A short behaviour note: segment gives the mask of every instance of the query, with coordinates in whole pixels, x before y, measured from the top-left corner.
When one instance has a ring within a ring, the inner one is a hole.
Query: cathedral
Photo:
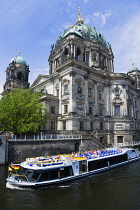
[[[105,39],[101,33],[96,30],[96,28],[85,24],[81,17],[80,11],[79,10],[77,22],[65,30],[51,47],[50,55],[48,59],[49,63],[49,75],[39,75],[30,87],[35,91],[39,91],[44,94],[41,99],[47,109],[47,113],[50,117],[46,125],[42,128],[42,132],[47,133],[80,134],[89,134],[94,133],[97,139],[101,142],[108,145],[115,144],[120,145],[123,143],[138,141],[140,136],[139,131],[140,127],[139,123],[140,115],[139,107],[140,95],[140,70],[133,65],[127,74],[121,73],[114,73],[114,65],[113,63],[114,57],[111,46]],[[16,56],[10,63],[6,71],[7,76],[4,90],[14,87],[21,86],[26,88],[29,87],[28,79],[29,69],[24,60],[20,56]]]

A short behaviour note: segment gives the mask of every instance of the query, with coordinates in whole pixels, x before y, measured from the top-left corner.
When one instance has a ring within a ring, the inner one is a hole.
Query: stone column
[[[71,43],[70,47],[71,51],[71,57],[73,57],[73,45]]]
[[[105,91],[105,100],[106,104],[105,102],[106,108],[105,112],[106,110],[105,114],[106,116],[110,116],[111,114],[111,105],[112,107],[111,103],[112,105],[111,100],[111,92],[110,85],[108,84],[106,84]]]
[[[76,48],[74,44],[74,60],[76,56]]]
[[[62,108],[60,107],[62,107],[61,103],[62,97],[62,77],[60,77],[59,80],[59,114],[62,114]]]
[[[69,89],[70,87],[69,91],[70,95],[69,103],[69,107],[70,109],[69,110],[71,113],[76,112],[76,107],[75,92],[75,73],[71,71],[70,74],[70,82],[69,87],[70,85]]]
[[[94,114],[96,115],[98,113],[98,109],[97,98],[97,83],[95,83],[95,107]]]
[[[126,91],[126,86],[123,86],[123,101],[124,99],[123,108],[123,113],[122,111],[123,116],[126,116],[127,114],[127,104]]]
[[[53,60],[52,65],[52,73],[54,73],[55,65]]]
[[[62,97],[62,77],[60,77],[59,80],[59,113],[57,114],[61,117],[58,117],[58,122],[57,120],[58,125],[57,123],[57,128],[58,132],[60,130],[62,130],[62,123],[61,119],[62,111],[62,101],[61,103]]]
[[[111,58],[110,61],[110,71],[113,72],[113,63]]]
[[[86,74],[84,77],[85,85],[84,90],[85,88],[85,115],[89,113],[89,109],[88,96],[88,77]]]
[[[89,55],[89,66],[93,65],[92,64],[92,54],[90,50]]]

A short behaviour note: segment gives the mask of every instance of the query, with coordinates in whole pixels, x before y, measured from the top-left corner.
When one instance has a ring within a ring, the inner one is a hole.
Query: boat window
[[[38,181],[44,181],[48,180],[48,171],[44,171],[41,175]]]
[[[106,160],[107,159],[101,159],[100,162],[100,168],[107,167],[107,163],[108,164]]]
[[[120,155],[107,158],[94,161],[92,161],[88,162],[88,171],[96,170],[97,169],[102,168],[113,165],[126,161],[127,161],[127,154],[122,154],[124,155]]]
[[[112,165],[120,163],[124,161],[127,161],[127,154],[123,154],[123,155],[116,156],[109,158],[107,158],[107,162],[109,162],[109,165]]]
[[[58,179],[58,169],[53,169],[55,170],[51,170],[50,173],[50,179]]]
[[[34,171],[30,179],[30,181],[36,181],[38,178],[40,174],[40,171]]]
[[[115,157],[111,157],[106,159],[106,160],[108,164],[108,166],[114,165],[114,164],[118,163],[118,157],[116,155]]]
[[[95,166],[94,162],[96,161],[92,161],[88,162],[88,171],[90,171],[95,170]]]
[[[119,162],[127,161],[127,154],[122,155],[118,156]]]
[[[19,169],[19,173],[18,174],[22,175],[26,175],[25,174],[27,170],[28,169],[22,167]]]
[[[30,178],[30,176],[32,173],[32,171],[27,170],[25,174],[26,177]]]
[[[74,175],[71,173],[72,167],[65,167],[58,169],[60,170],[59,173],[60,178],[68,177],[69,176]]]
[[[80,173],[86,172],[87,170],[87,160],[82,160],[84,161],[80,161]]]

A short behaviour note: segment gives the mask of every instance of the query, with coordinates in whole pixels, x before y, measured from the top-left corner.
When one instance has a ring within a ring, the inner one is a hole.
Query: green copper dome
[[[16,63],[20,63],[26,65],[27,65],[25,59],[22,57],[18,55],[19,56],[17,56],[13,58],[12,59],[10,62],[10,63],[15,62]]]
[[[55,49],[59,47],[63,39],[67,37],[68,35],[73,34],[77,35],[78,36],[84,40],[87,41],[94,41],[104,46],[105,48],[110,49],[111,49],[111,45],[107,42],[101,33],[97,31],[95,27],[92,27],[86,24],[83,23],[85,22],[81,19],[80,12],[78,15],[78,20],[77,20],[75,25],[73,25],[66,29],[64,31],[60,36],[56,42],[55,45],[51,46]]]
[[[136,72],[140,72],[140,70],[136,67],[135,67],[133,63],[132,66],[129,70],[128,73]]]

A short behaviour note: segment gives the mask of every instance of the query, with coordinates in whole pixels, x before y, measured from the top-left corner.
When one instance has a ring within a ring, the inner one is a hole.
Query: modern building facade
[[[39,75],[32,85],[33,91],[39,91],[43,93],[42,101],[45,103],[50,119],[43,129],[44,132],[51,132],[72,134],[73,133],[94,133],[101,142],[107,144],[119,144],[136,141],[139,139],[139,128],[140,112],[139,108],[140,98],[140,70],[133,65],[127,74],[121,73],[114,73],[114,69],[113,60],[114,58],[111,46],[105,39],[101,33],[96,30],[96,28],[85,24],[79,11],[78,15],[78,19],[75,24],[64,30],[64,31],[52,47],[49,58],[49,75]]]

